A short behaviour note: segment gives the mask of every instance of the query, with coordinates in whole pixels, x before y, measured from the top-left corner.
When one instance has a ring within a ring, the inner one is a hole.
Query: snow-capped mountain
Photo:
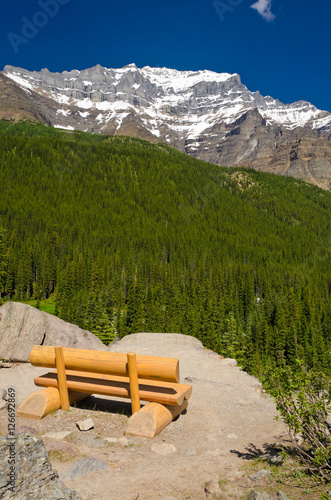
[[[258,92],[251,92],[242,84],[238,74],[218,73],[207,71],[180,71],[164,68],[137,68],[134,63],[119,69],[108,69],[99,65],[82,71],[74,70],[61,73],[52,73],[45,69],[40,72],[33,72],[10,66],[5,67],[3,74],[24,91],[26,100],[39,101],[38,112],[44,122],[60,128],[84,130],[99,133],[130,135],[140,137],[157,142],[163,141],[180,150],[196,157],[222,165],[245,165],[260,169],[297,176],[328,188],[331,177],[331,114],[320,110],[305,100],[286,105],[269,96],[264,97]]]

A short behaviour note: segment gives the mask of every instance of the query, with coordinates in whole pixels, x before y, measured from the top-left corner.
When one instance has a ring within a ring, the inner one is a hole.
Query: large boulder
[[[0,455],[2,458],[2,467],[0,473],[0,498],[6,499],[25,500],[44,500],[48,499],[67,500],[80,500],[81,496],[77,492],[66,487],[64,483],[60,480],[57,472],[51,465],[48,455],[41,437],[32,437],[25,433],[21,433],[11,437],[0,436]]]
[[[84,349],[107,350],[107,347],[94,335],[90,332],[82,329],[75,325],[65,322],[57,317],[38,310],[26,304],[12,302],[8,302],[0,307],[0,359],[3,359],[16,362],[25,362],[29,361],[29,355],[32,348],[36,345],[60,345],[64,347],[74,347]]]

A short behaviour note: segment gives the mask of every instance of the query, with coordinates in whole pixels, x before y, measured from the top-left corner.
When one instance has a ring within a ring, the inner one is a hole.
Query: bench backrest
[[[104,374],[124,376],[128,376],[128,358],[126,353],[121,353],[70,348],[63,348],[63,354],[65,369]],[[162,381],[179,383],[180,379],[179,372],[179,359],[144,355],[137,355],[136,358],[138,377],[142,379],[157,380]],[[30,361],[33,366],[56,368],[56,363],[55,348],[51,346],[34,346],[30,354]]]

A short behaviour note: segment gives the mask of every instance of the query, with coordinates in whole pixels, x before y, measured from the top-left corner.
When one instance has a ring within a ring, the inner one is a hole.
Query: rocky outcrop
[[[42,500],[46,499],[69,500],[78,500],[82,498],[77,492],[67,488],[59,478],[57,471],[53,468],[49,460],[43,441],[40,437],[32,437],[25,433],[21,433],[12,438],[1,436],[0,441],[1,473],[0,471],[0,498],[6,499],[25,500]]]
[[[10,79],[0,73],[0,119],[4,119],[17,121],[26,119],[39,121],[51,126],[52,121],[50,117],[52,109],[54,105],[51,99],[44,98],[39,94],[31,92],[27,92]]]
[[[77,326],[66,322],[57,317],[38,310],[26,304],[11,302],[6,302],[0,309],[0,358],[12,361],[23,362],[28,361],[30,352],[34,345],[61,345],[65,347],[73,347],[87,349],[107,350],[107,347],[95,336],[91,332],[81,329]]]
[[[184,72],[163,68],[138,68],[132,64],[120,69],[109,69],[99,65],[82,71],[74,70],[61,73],[52,73],[45,68],[39,72],[6,66],[0,77],[0,118],[15,119],[29,118],[38,120],[50,125],[71,130],[81,130],[105,134],[127,135],[155,142],[164,142],[177,149],[199,159],[224,166],[244,166],[281,175],[288,175],[305,180],[326,189],[330,189],[331,173],[331,113],[319,110],[309,102],[300,101],[290,104],[284,104],[269,96],[265,97],[258,92],[250,92],[237,74],[217,73],[209,71]]]
[[[212,128],[210,136],[201,136],[199,150],[190,151],[190,144],[186,145],[186,152],[202,160],[226,166],[238,165],[276,174],[294,177],[316,185],[324,189],[330,189],[331,175],[331,140],[320,131],[308,128],[298,128],[291,130],[281,126],[274,125],[268,125],[257,109],[246,113],[233,123],[222,127],[223,138],[219,141],[219,125]],[[211,141],[210,137],[215,137]]]

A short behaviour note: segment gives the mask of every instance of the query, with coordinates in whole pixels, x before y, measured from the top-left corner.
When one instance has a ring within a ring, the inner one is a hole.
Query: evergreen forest
[[[32,122],[0,121],[0,301],[55,298],[55,314],[92,332],[108,343],[115,337],[137,332],[175,332],[197,337],[205,346],[227,357],[235,357],[245,370],[258,375],[283,354],[290,365],[300,358],[310,367],[331,375],[331,193],[299,180],[241,168],[223,168],[194,159],[163,144],[152,144],[139,139],[63,131]]]

